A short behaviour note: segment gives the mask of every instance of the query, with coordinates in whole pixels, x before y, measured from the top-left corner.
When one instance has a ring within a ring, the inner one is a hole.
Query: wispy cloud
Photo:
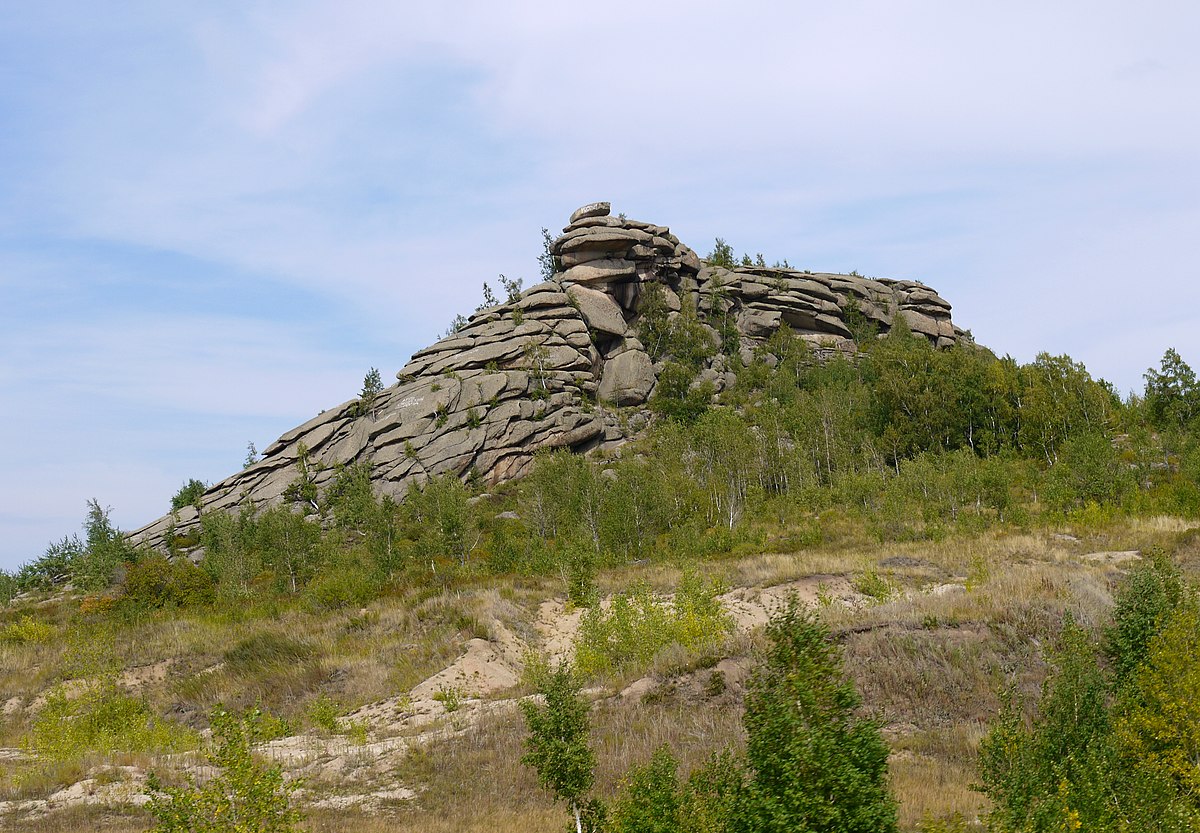
[[[956,305],[956,319],[995,349],[1029,359],[1039,349],[1070,353],[1128,391],[1169,344],[1200,362],[1200,293],[1190,249],[1200,210],[1200,113],[1187,105],[1200,82],[1200,57],[1191,41],[1200,13],[1189,3],[880,3],[609,3],[604,5],[345,2],[13,6],[0,17],[0,348],[0,432],[23,438],[21,453],[0,463],[0,566],[26,557],[62,531],[59,505],[74,519],[91,493],[114,505],[126,525],[148,519],[183,478],[226,474],[250,437],[262,441],[353,394],[368,365],[392,373],[479,295],[479,284],[501,272],[533,279],[541,225],[556,225],[578,203],[610,197],[627,214],[666,223],[700,250],[720,234],[742,249],[801,265],[925,279]]]

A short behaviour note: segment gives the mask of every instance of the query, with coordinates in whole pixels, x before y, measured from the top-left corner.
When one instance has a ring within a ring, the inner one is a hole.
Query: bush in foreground
[[[200,787],[191,778],[184,787],[167,787],[152,773],[146,782],[152,796],[146,807],[157,821],[153,833],[296,833],[304,815],[290,806],[290,797],[297,785],[286,783],[278,766],[266,767],[253,756],[252,745],[262,738],[263,712],[254,708],[241,718],[219,707],[211,714],[211,726],[218,745],[208,756],[212,764],[220,768],[221,773]]]

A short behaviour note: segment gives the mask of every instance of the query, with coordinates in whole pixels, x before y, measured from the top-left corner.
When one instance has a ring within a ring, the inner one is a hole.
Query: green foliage
[[[72,574],[73,582],[83,590],[97,590],[106,588],[110,585],[118,567],[134,558],[134,551],[122,534],[109,520],[110,509],[101,507],[97,500],[93,499],[88,502],[88,514],[84,524],[85,538],[85,549],[73,567]]]
[[[25,615],[20,620],[6,624],[0,631],[0,644],[34,644],[46,642],[53,638],[59,631],[53,625],[38,620],[29,615]]]
[[[861,701],[851,682],[845,678],[838,650],[828,642],[828,630],[794,598],[767,626],[770,643],[747,687],[744,721],[750,777],[739,801],[731,829],[737,831],[896,831],[896,802],[887,789],[887,747],[876,723],[856,715]]]
[[[372,367],[367,373],[364,378],[358,401],[355,406],[355,415],[360,417],[370,415],[373,419],[376,415],[376,404],[380,395],[384,389],[380,372],[378,368]]]
[[[679,830],[688,833],[725,833],[730,829],[738,799],[745,788],[746,775],[744,762],[727,750],[712,756],[705,764],[692,771],[680,792],[678,806]]]
[[[740,345],[740,334],[733,305],[729,297],[728,290],[719,278],[714,277],[709,284],[706,300],[708,315],[708,321],[716,331],[720,344],[720,351],[727,356],[737,355]]]
[[[710,265],[732,269],[737,267],[737,261],[732,247],[722,238],[716,238],[713,250],[707,255],[705,259]]]
[[[852,292],[848,292],[846,296],[846,302],[842,309],[842,313],[852,337],[857,345],[864,346],[872,342],[878,337],[879,331],[878,325],[864,314],[859,297]]]
[[[18,593],[20,589],[16,575],[2,569],[0,569],[0,606],[7,605]]]
[[[638,335],[650,356],[657,361],[669,358],[696,370],[707,359],[716,353],[710,332],[699,320],[695,309],[690,300],[681,304],[678,312],[672,311],[667,302],[667,290],[661,283],[644,284],[639,300]]]
[[[458,688],[451,686],[443,686],[436,691],[433,695],[433,699],[438,702],[442,703],[443,707],[447,713],[452,713],[458,711],[462,704],[462,695]]]
[[[48,695],[31,728],[26,746],[42,758],[56,760],[78,759],[88,753],[108,755],[118,753],[170,753],[194,748],[198,737],[191,730],[164,720],[153,713],[145,701],[123,692],[109,676],[91,682],[81,691],[69,692],[63,687],[53,689]]]
[[[1003,711],[980,746],[980,770],[982,789],[994,803],[987,822],[997,833],[1059,830],[1116,831],[1151,829],[1167,831],[1189,830],[1197,817],[1180,802],[1163,774],[1145,765],[1147,755],[1130,756],[1114,732],[1107,698],[1108,684],[1086,632],[1068,618],[1050,657],[1052,673],[1044,684],[1035,719],[1027,725],[1019,698],[1009,693]]]
[[[559,269],[559,262],[552,252],[553,237],[547,228],[543,226],[541,233],[543,246],[542,251],[538,256],[539,272],[543,281],[549,281],[553,279],[555,274]]]
[[[311,645],[280,634],[269,632],[257,633],[235,644],[224,652],[223,660],[229,673],[244,675],[253,675],[268,669],[288,667],[307,661],[313,656],[314,651]]]
[[[177,608],[208,604],[215,600],[215,584],[210,574],[185,558],[170,561],[156,554],[127,567],[122,602],[129,610],[144,611],[168,608]]]
[[[479,535],[477,514],[469,502],[470,492],[458,477],[448,474],[430,480],[407,496],[404,507],[410,529],[415,536],[415,552],[430,564],[439,558],[453,558],[463,565],[478,543]]]
[[[323,468],[323,464],[312,461],[310,450],[302,440],[297,447],[297,459],[296,463],[298,475],[296,479],[286,487],[283,493],[283,498],[288,502],[301,504],[306,512],[320,510],[318,502],[319,492],[316,482],[316,478]]]
[[[348,466],[342,465],[336,468],[333,478],[322,496],[322,515],[331,518],[333,525],[343,531],[360,533],[371,524],[378,507],[371,485],[371,462],[359,462]]]
[[[1168,556],[1161,550],[1155,550],[1131,572],[1116,594],[1112,623],[1105,632],[1104,653],[1112,666],[1118,687],[1130,680],[1147,658],[1150,644],[1185,597],[1185,590],[1181,575]]]
[[[379,596],[383,589],[384,564],[373,560],[359,549],[336,554],[326,562],[305,587],[304,596],[316,610],[333,610],[362,607]]]
[[[482,289],[483,299],[480,305],[476,308],[476,312],[497,306],[499,302],[489,284],[485,281],[482,285]]]
[[[263,739],[263,718],[261,710],[253,709],[242,718],[217,707],[210,719],[216,746],[208,755],[209,761],[221,771],[201,787],[190,777],[185,787],[166,786],[152,773],[146,782],[152,797],[145,807],[156,819],[155,833],[294,833],[303,819],[302,812],[289,806],[291,793],[299,786],[296,782],[285,782],[279,766],[265,766],[253,756],[252,745]]]
[[[321,695],[310,703],[306,711],[307,716],[312,725],[328,734],[337,734],[340,729],[340,709],[337,703],[325,694]]]
[[[218,582],[218,595],[229,597],[247,596],[251,593],[253,584],[259,580],[270,581],[277,591],[295,594],[315,575],[324,557],[321,547],[322,534],[320,524],[297,513],[284,504],[270,508],[256,516],[248,505],[236,515],[223,512],[208,513],[201,517],[201,543],[207,552],[201,566]]]
[[[256,525],[252,509],[246,506],[237,514],[222,512],[212,512],[201,515],[201,532],[200,541],[205,551],[205,557],[201,565],[218,583],[219,594],[224,597],[247,596],[251,593],[251,582],[263,571],[262,557],[255,544]]]
[[[1127,758],[1143,770],[1164,779],[1187,804],[1193,820],[1200,823],[1200,771],[1196,763],[1200,758],[1200,608],[1193,597],[1173,611],[1160,630],[1150,641],[1144,662],[1129,685],[1118,722],[1117,734]]]
[[[872,568],[856,575],[853,581],[853,586],[858,592],[879,602],[885,602],[894,594],[895,589],[890,581]]]
[[[510,279],[501,273],[499,276],[499,282],[505,294],[505,303],[514,304],[520,299],[523,281],[521,278]]]
[[[718,583],[707,581],[694,572],[688,572],[682,579],[672,603],[657,599],[647,585],[639,584],[627,591],[614,596],[608,609],[594,607],[582,616],[576,647],[576,661],[581,673],[587,675],[646,666],[663,647],[675,643],[689,649],[713,648],[723,641],[732,628],[732,622],[724,612],[717,597],[722,589]]]
[[[1144,403],[1152,423],[1161,428],[1178,428],[1190,425],[1200,418],[1200,386],[1192,369],[1173,348],[1169,348],[1160,361],[1160,370],[1148,369],[1144,375],[1146,381]]]
[[[675,361],[669,361],[659,374],[655,389],[649,404],[652,410],[666,418],[685,425],[693,424],[708,411],[711,399],[715,391],[711,384],[705,383],[693,385],[695,371],[688,365]]]
[[[1119,506],[1137,486],[1128,467],[1120,458],[1111,441],[1099,434],[1085,434],[1070,438],[1060,445],[1056,462],[1049,470],[1043,492],[1046,502],[1053,507],[1064,511],[1085,506],[1090,503],[1113,505]]]
[[[535,769],[541,785],[570,807],[575,817],[577,830],[581,830],[584,804],[594,781],[595,755],[589,744],[588,704],[579,696],[579,683],[569,665],[561,664],[554,668],[543,670],[537,681],[537,688],[543,703],[526,700],[519,703],[530,733],[526,741],[522,763]]]
[[[668,746],[664,745],[655,750],[647,764],[633,767],[623,779],[621,797],[613,808],[611,819],[611,830],[615,833],[678,833],[684,829],[681,825],[681,791],[677,774],[678,762]]]
[[[449,337],[453,335],[466,327],[469,322],[468,318],[461,314],[456,314],[447,329],[442,335],[443,338]]]
[[[202,481],[193,478],[183,485],[171,499],[171,509],[176,511],[188,506],[198,506],[203,495],[208,488],[208,484]]]
[[[68,536],[50,545],[41,557],[22,566],[15,576],[16,587],[23,590],[48,590],[69,581],[82,590],[99,590],[108,587],[119,567],[125,562],[135,559],[135,553],[120,531],[109,520],[110,509],[101,507],[96,499],[88,500],[88,512],[84,522],[84,536],[82,540],[76,535]]]
[[[572,552],[568,555],[568,577],[567,597],[569,602],[577,606],[588,607],[594,604],[598,599],[599,593],[596,582],[597,572],[595,555],[585,547],[574,547]]]
[[[272,573],[276,589],[294,594],[310,580],[319,565],[321,557],[319,546],[321,539],[321,529],[319,524],[304,517],[285,506],[275,506],[260,514],[256,520],[254,545],[260,554],[262,565]]]
[[[599,549],[600,523],[604,485],[597,469],[581,456],[567,452],[540,453],[533,470],[524,483],[526,513],[539,536],[545,539],[585,542],[593,552]]]

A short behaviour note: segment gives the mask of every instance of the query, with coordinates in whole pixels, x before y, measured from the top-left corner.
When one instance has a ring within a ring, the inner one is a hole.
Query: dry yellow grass
[[[1086,628],[1099,629],[1112,605],[1112,591],[1130,564],[1084,558],[1091,552],[1166,547],[1176,550],[1183,567],[1200,572],[1200,538],[1193,523],[1153,517],[1107,527],[953,537],[938,541],[876,545],[857,535],[831,547],[715,560],[700,567],[733,587],[767,587],[819,576],[849,587],[868,574],[885,580],[896,592],[884,602],[853,594],[851,606],[834,599],[820,609],[845,651],[846,667],[864,697],[864,711],[880,716],[893,751],[890,778],[901,805],[902,829],[913,830],[922,818],[978,817],[986,802],[971,789],[978,743],[998,705],[998,691],[1009,684],[1034,693],[1045,674],[1041,651],[1068,609]],[[0,646],[0,704],[17,697],[23,708],[0,726],[0,745],[15,746],[29,727],[26,707],[52,684],[113,669],[137,668],[136,687],[160,711],[199,724],[208,705],[220,701],[246,705],[258,698],[303,726],[305,705],[320,693],[334,699],[345,711],[404,692],[457,658],[467,640],[477,636],[501,647],[537,642],[538,606],[564,589],[560,580],[505,578],[460,588],[399,591],[360,610],[322,612],[289,606],[262,617],[200,613],[159,617],[129,626],[68,627],[66,614],[52,605],[44,608],[60,637],[45,643]],[[566,816],[519,761],[525,726],[511,707],[457,733],[426,743],[379,779],[419,791],[413,801],[389,804],[373,816],[357,810],[313,812],[307,828],[316,831],[508,831],[559,828]],[[651,666],[603,681],[608,689],[593,711],[598,793],[612,797],[622,774],[664,742],[673,745],[684,774],[717,750],[742,746],[741,697],[756,638],[742,635],[725,644],[724,689],[711,684],[716,659],[668,649]],[[51,833],[82,829],[141,831],[150,825],[140,811],[77,808],[22,822],[18,829]],[[230,648],[268,635],[307,645],[311,657],[290,667],[234,671],[223,665]],[[9,781],[0,799],[41,797],[79,778],[81,770],[104,762],[89,761],[72,766],[29,768],[21,785]],[[655,564],[604,571],[598,579],[602,593],[622,589],[636,579],[668,592],[682,575],[678,564]],[[618,692],[643,674],[649,678],[636,695],[621,698]],[[322,784],[322,795],[338,791],[337,780]],[[166,663],[165,677],[151,671]]]

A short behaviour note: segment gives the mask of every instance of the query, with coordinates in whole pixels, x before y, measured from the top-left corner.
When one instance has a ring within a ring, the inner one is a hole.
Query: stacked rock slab
[[[650,418],[646,408],[665,357],[652,357],[638,337],[641,300],[649,283],[659,285],[670,317],[693,313],[717,345],[720,341],[713,319],[736,322],[743,364],[753,360],[755,348],[785,324],[813,346],[818,356],[857,351],[848,324],[848,311],[855,308],[883,334],[901,313],[912,331],[945,348],[968,338],[950,322],[950,305],[925,286],[914,282],[748,266],[729,269],[707,265],[666,227],[612,216],[608,203],[592,203],[577,210],[551,247],[558,269],[552,280],[527,289],[511,302],[475,312],[460,329],[416,354],[367,410],[353,399],[284,434],[264,452],[261,460],[210,487],[201,500],[203,511],[233,511],[250,504],[256,510],[283,502],[287,487],[297,480],[302,459],[309,479],[320,491],[344,464],[369,463],[375,491],[396,497],[439,474],[474,475],[494,484],[523,475],[539,449],[614,450]],[[187,507],[133,532],[132,540],[163,548],[168,534],[186,535],[198,525],[198,510]],[[719,391],[735,382],[730,358],[715,351],[697,377]]]

